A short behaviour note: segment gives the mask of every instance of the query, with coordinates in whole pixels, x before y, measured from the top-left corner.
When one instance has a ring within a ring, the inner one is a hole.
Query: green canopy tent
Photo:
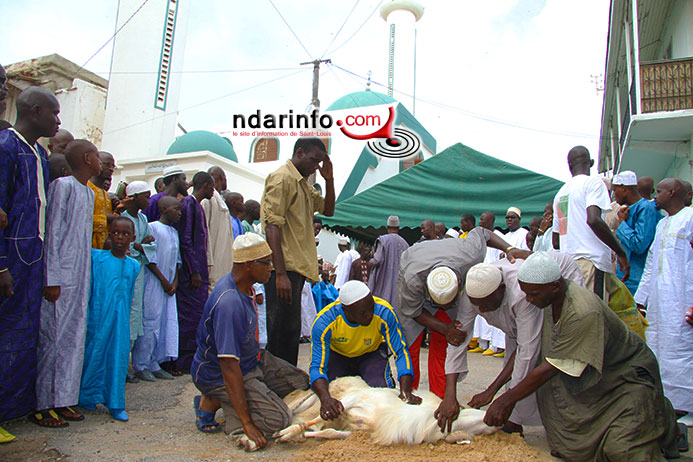
[[[364,191],[338,203],[332,217],[320,216],[326,227],[361,241],[372,242],[380,235],[386,232],[386,222],[389,215],[399,215],[401,228],[400,234],[411,244],[420,237],[420,223],[426,219],[443,222],[448,227],[459,226],[460,217],[464,214],[471,214],[478,218],[485,211],[490,211],[497,215],[496,225],[506,226],[504,218],[508,207],[515,206],[522,210],[522,225],[528,225],[530,218],[542,216],[545,205],[552,200],[563,182],[481,153],[462,144],[458,143],[430,158]]]

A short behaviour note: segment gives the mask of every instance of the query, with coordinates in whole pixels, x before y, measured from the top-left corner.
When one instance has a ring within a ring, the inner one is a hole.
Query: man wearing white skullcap
[[[525,250],[530,250],[526,243],[526,237],[528,233],[527,229],[521,227],[521,210],[516,207],[509,207],[506,213],[506,223],[508,227],[508,232],[504,234],[504,240],[515,247]]]
[[[253,284],[267,282],[273,269],[271,248],[262,237],[254,233],[248,233],[238,237],[233,244],[233,269],[219,281],[209,297],[205,305],[197,334],[197,347],[191,366],[192,380],[203,395],[196,402],[197,428],[206,433],[220,431],[220,424],[215,421],[215,413],[219,407],[223,408],[226,421],[226,433],[244,434],[260,448],[265,446],[268,438],[275,432],[288,426],[291,421],[291,412],[281,398],[297,389],[308,389],[308,374],[259,347],[258,313],[255,306]]]
[[[643,198],[638,191],[636,174],[631,171],[623,171],[612,178],[612,188],[615,201],[621,206],[617,213],[618,223],[616,231],[616,236],[626,253],[630,266],[630,277],[625,282],[626,286],[634,296],[638,288],[646,262],[648,251],[654,239],[657,224],[662,217],[661,212],[656,208],[656,204]],[[619,267],[616,272],[616,276],[620,279],[624,276],[623,270]]]
[[[496,235],[481,227],[471,230],[465,239],[443,239],[420,242],[411,247],[402,254],[398,281],[399,303],[396,309],[413,360],[414,380],[414,388],[418,387],[419,371],[419,355],[425,326],[431,329],[428,363],[428,375],[430,391],[442,398],[445,394],[445,363],[446,347],[448,343],[456,345],[465,344],[465,335],[451,319],[456,319],[460,292],[463,288],[467,270],[472,266],[483,261],[486,254],[487,244],[519,258],[527,253],[510,246]]]
[[[132,349],[138,337],[144,334],[143,318],[144,285],[146,268],[151,259],[155,259],[157,251],[157,245],[148,225],[148,218],[140,211],[148,207],[151,193],[148,183],[142,181],[133,181],[126,187],[126,193],[128,197],[126,209],[120,215],[129,219],[133,222],[135,229],[135,240],[130,245],[130,256],[140,264],[140,271],[135,283],[130,314],[130,345]],[[135,382],[138,380],[128,373],[128,382]]]
[[[143,211],[144,215],[147,216],[149,222],[153,222],[158,220],[160,216],[160,212],[158,208],[158,202],[160,198],[167,195],[180,199],[188,195],[188,184],[186,175],[181,167],[175,165],[164,168],[163,175],[164,191],[151,196],[149,200],[149,204]]]
[[[350,251],[350,242],[348,238],[340,238],[338,242],[338,248],[340,252],[335,262],[336,278],[334,286],[339,290],[343,284],[349,280],[349,274],[353,260],[353,256]]]
[[[361,376],[371,387],[384,387],[395,388],[388,362],[388,351],[394,355],[401,392],[400,396],[410,404],[419,404],[422,400],[411,393],[413,380],[412,363],[401,328],[394,310],[387,301],[373,296],[364,282],[352,280],[345,283],[340,291],[338,300],[324,308],[313,323],[310,374],[311,385],[321,402],[321,417],[326,420],[336,419],[344,409],[340,401],[330,396],[328,382],[340,377],[349,376]]]
[[[485,391],[474,396],[468,404],[476,408],[488,405],[506,382],[510,388],[522,381],[537,363],[539,358],[543,316],[543,311],[526,300],[518,282],[518,270],[522,268],[522,259],[512,265],[506,258],[491,264],[481,263],[474,266],[467,273],[464,293],[461,298],[457,319],[464,330],[469,330],[478,316],[494,328],[499,329],[506,339],[506,351],[504,368]],[[456,397],[456,383],[465,377],[467,372],[467,347],[448,345],[446,363],[446,394],[437,416],[442,429],[457,417],[459,407]],[[522,425],[541,425],[535,396],[531,395],[518,402],[509,419],[506,430],[522,432]],[[580,285],[584,285],[582,274],[571,256],[551,251],[550,256],[560,266],[560,274]]]
[[[631,329],[598,297],[591,291],[563,278],[558,263],[546,253],[531,254],[518,271],[519,284],[528,302],[544,310],[540,363],[523,380],[495,399],[486,412],[484,421],[487,425],[500,426],[506,423],[518,401],[536,392],[537,402],[551,452],[567,460],[596,460],[664,461],[665,457],[678,457],[676,445],[678,434],[673,408],[663,394],[658,365],[654,355],[641,338]]]

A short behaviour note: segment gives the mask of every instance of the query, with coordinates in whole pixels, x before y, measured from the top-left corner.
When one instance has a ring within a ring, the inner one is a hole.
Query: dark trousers
[[[339,377],[354,376],[360,376],[370,387],[379,387],[394,388],[394,383],[388,361],[388,357],[387,348],[384,342],[377,350],[357,357],[350,358],[337,353],[334,351],[330,351],[327,370],[327,375],[330,382]]]
[[[301,327],[301,293],[305,280],[305,276],[288,270],[287,275],[291,284],[292,299],[290,304],[285,300],[277,297],[276,286],[276,272],[273,271],[269,280],[265,285],[268,341],[266,347],[273,355],[293,365],[297,365],[300,333]]]

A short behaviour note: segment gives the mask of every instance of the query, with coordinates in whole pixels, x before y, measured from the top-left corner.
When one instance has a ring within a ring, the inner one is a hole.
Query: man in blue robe
[[[656,207],[655,203],[643,198],[638,191],[638,182],[636,174],[631,171],[624,171],[614,176],[612,180],[612,187],[614,198],[621,206],[617,214],[619,225],[616,231],[616,235],[628,258],[630,265],[630,276],[624,283],[633,295],[636,293],[642,276],[650,246],[654,240],[657,224],[663,216]],[[624,272],[620,265],[615,275],[620,279],[624,276]]]
[[[17,121],[14,127],[0,132],[0,208],[7,213],[7,226],[0,230],[0,377],[4,378],[0,383],[0,422],[18,417],[31,411],[35,406],[36,355],[43,276],[43,248],[45,228],[46,192],[48,185],[48,174],[47,151],[36,141],[41,137],[52,137],[57,133],[60,122],[58,115],[60,108],[58,101],[52,93],[38,87],[29,87],[17,97]]]

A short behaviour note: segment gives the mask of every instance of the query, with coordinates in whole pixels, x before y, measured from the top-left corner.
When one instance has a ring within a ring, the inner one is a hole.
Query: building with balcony
[[[693,177],[693,18],[693,0],[611,0],[599,157],[598,172],[633,170],[640,176],[652,176],[656,182],[666,177],[677,177],[691,181]]]

